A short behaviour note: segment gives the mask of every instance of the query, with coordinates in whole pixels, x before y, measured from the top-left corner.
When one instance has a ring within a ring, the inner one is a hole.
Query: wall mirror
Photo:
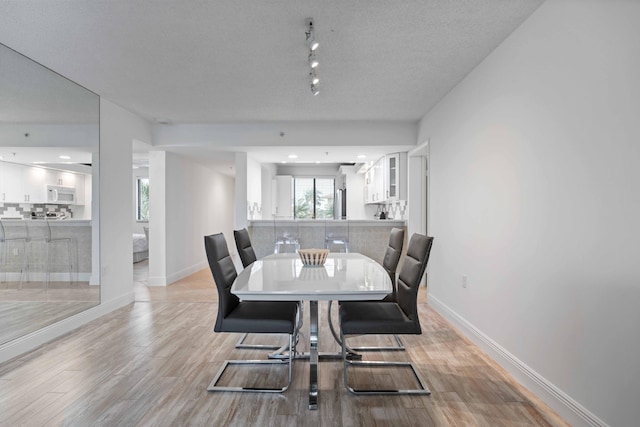
[[[99,96],[7,47],[0,44],[0,338],[0,346],[100,303],[99,271],[98,208]]]

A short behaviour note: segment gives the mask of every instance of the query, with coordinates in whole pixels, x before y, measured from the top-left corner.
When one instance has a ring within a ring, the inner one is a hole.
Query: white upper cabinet
[[[384,196],[384,158],[381,158],[368,169],[365,174],[365,186],[364,193],[365,203],[379,203],[383,202]]]
[[[401,200],[406,200],[407,188],[406,182],[407,164],[407,153],[395,153],[385,156],[385,202],[391,202]]]
[[[0,203],[47,203],[47,185],[52,185],[75,188],[76,190],[76,204],[84,204],[84,194],[85,188],[84,183],[85,177],[81,174],[44,168],[40,167],[4,162],[0,162]]]
[[[46,177],[47,170],[39,167],[22,166],[22,189],[23,197],[22,202],[27,203],[46,203],[46,187],[44,184]]]
[[[78,175],[70,172],[65,171],[51,170],[47,170],[46,181],[46,185],[52,185],[59,186],[76,188],[76,181]]]
[[[0,203],[19,202],[23,202],[22,182],[22,167],[16,164],[3,162],[0,162]]]
[[[374,204],[384,203],[402,200],[406,200],[406,175],[407,153],[394,153],[381,158],[368,169],[365,174],[365,180],[364,197],[365,203]]]

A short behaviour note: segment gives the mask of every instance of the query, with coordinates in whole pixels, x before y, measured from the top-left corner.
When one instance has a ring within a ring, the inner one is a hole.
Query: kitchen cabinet
[[[59,186],[76,188],[76,181],[78,175],[71,172],[55,170],[47,170],[46,179],[46,185],[52,185]]]
[[[19,203],[24,201],[21,182],[22,180],[22,165],[4,162],[0,162],[0,202],[5,203]]]
[[[365,173],[365,186],[364,193],[365,203],[371,204],[372,203],[382,203],[384,200],[384,186],[385,188],[384,179],[384,158],[381,158],[372,165]]]
[[[42,167],[11,163],[7,162],[0,162],[0,203],[47,203],[47,185],[54,185],[68,187],[76,188],[76,204],[84,204],[84,175],[71,172],[48,169]]]
[[[407,153],[394,153],[385,156],[385,181],[384,200],[387,202],[392,202],[400,200],[406,200],[407,187],[406,183],[407,165]]]
[[[22,202],[27,203],[46,203],[46,187],[44,184],[46,177],[46,170],[40,167],[22,166],[22,189],[23,197]]]
[[[70,174],[73,175],[74,185],[76,189],[76,205],[85,205],[85,175],[79,174]]]
[[[280,218],[293,219],[293,176],[275,176],[276,191],[275,217]]]
[[[392,153],[381,158],[368,168],[365,174],[365,180],[364,195],[365,203],[370,204],[388,203],[400,200],[406,200],[406,187],[407,153]]]

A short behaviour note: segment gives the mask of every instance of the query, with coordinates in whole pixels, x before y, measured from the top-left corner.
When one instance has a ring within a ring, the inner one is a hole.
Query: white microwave
[[[72,187],[65,187],[61,186],[47,185],[47,203],[68,204],[76,204],[76,189]]]

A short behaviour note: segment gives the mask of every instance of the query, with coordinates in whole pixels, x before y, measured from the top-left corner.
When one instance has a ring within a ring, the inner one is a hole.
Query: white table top
[[[298,254],[274,254],[257,261],[242,271],[238,276],[230,291],[244,300],[294,300],[374,300],[383,298],[392,291],[391,279],[381,265],[364,255],[356,253],[330,253],[324,266],[303,266]]]

